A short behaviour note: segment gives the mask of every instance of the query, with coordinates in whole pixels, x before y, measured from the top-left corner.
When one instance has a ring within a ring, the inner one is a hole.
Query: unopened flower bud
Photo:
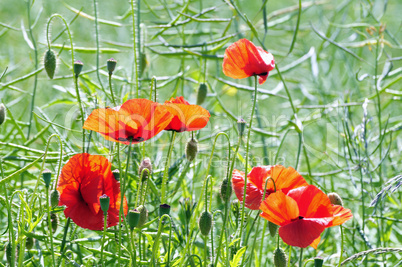
[[[104,214],[105,215],[106,215],[108,210],[109,210],[110,198],[110,197],[105,194],[103,194],[103,195],[99,197],[100,203],[101,208]]]
[[[44,67],[49,78],[52,79],[53,79],[55,73],[56,67],[56,56],[54,52],[54,51],[49,49],[49,50],[46,51],[44,59]]]
[[[287,267],[287,257],[283,249],[279,248],[277,248],[274,252],[274,266],[277,267]]]
[[[83,68],[83,63],[80,61],[78,60],[74,62],[74,67],[73,65],[75,76],[77,79],[78,77],[81,72]]]
[[[328,195],[329,201],[330,199],[331,204],[336,205],[338,205],[343,206],[343,202],[341,197],[336,193],[329,193]]]
[[[119,169],[116,169],[112,171],[112,173],[116,181],[119,181],[120,177],[120,173]]]
[[[50,195],[50,203],[52,208],[54,208],[58,206],[60,198],[60,194],[58,190],[52,190],[51,194]]]
[[[111,58],[107,60],[107,68],[110,76],[111,74],[112,76],[114,69],[115,71],[115,69],[117,62],[114,58]]]
[[[141,178],[141,181],[143,181],[147,180],[149,176],[152,172],[152,164],[150,158],[146,157],[148,158],[143,159],[140,165],[139,170],[139,174]]]
[[[197,154],[198,150],[198,143],[196,139],[191,138],[187,143],[186,146],[186,157],[189,162],[192,162],[195,158]]]
[[[34,242],[33,238],[28,236],[26,238],[26,246],[25,244],[27,251],[28,249],[28,251],[32,249]]]
[[[320,257],[316,257],[315,259],[314,257],[314,267],[322,267],[323,265],[324,260]]]
[[[171,209],[170,205],[166,204],[161,204],[159,210],[159,217],[161,217],[166,214],[169,215],[170,215],[170,209]]]
[[[269,221],[268,220],[268,224],[269,232],[271,236],[271,237],[275,237],[276,234],[278,230],[279,226]]]
[[[201,83],[198,89],[197,97],[197,101],[196,103],[197,105],[201,105],[205,101],[207,94],[207,85],[205,83]]]
[[[137,226],[137,228],[140,228],[147,222],[148,218],[148,211],[145,206],[141,205],[136,209],[140,212],[140,216]]]
[[[51,180],[51,171],[49,169],[45,169],[42,173],[42,176],[46,186],[46,188],[49,188]]]
[[[210,212],[206,211],[204,211],[201,215],[199,219],[199,228],[202,235],[207,236],[209,233],[212,227],[212,215]]]
[[[0,125],[3,124],[4,120],[5,122],[6,116],[6,109],[4,105],[5,104],[0,104]]]
[[[128,223],[130,227],[131,231],[132,230],[138,225],[140,217],[140,212],[136,209],[129,211],[127,217]]]
[[[229,183],[227,178],[224,178],[220,187],[220,196],[223,202],[225,202],[230,199],[230,198],[232,192],[232,188],[230,184]]]
[[[51,213],[51,226],[53,233],[56,232],[58,225],[58,217],[56,213]]]
[[[239,136],[242,137],[244,133],[246,125],[246,121],[244,119],[240,118],[237,122],[238,132],[239,132]]]

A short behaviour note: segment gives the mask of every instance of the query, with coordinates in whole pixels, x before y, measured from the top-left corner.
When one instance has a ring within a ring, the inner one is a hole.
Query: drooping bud
[[[189,162],[192,162],[195,158],[197,154],[198,150],[198,143],[196,139],[191,138],[187,143],[186,146],[186,157]]]
[[[27,251],[28,249],[28,251],[32,249],[34,243],[34,239],[32,237],[28,236],[26,238],[26,246],[25,244]]]
[[[244,133],[246,125],[246,121],[244,119],[240,118],[237,122],[238,132],[239,132],[239,136],[242,137]]]
[[[314,267],[322,267],[323,265],[324,260],[320,257],[316,257],[315,259],[314,257]]]
[[[276,234],[278,230],[279,226],[269,221],[268,222],[268,226],[269,232],[271,236],[271,237],[275,237]]]
[[[210,212],[206,211],[204,211],[201,215],[199,219],[199,228],[201,233],[205,236],[207,236],[209,233],[212,227],[212,215]]]
[[[108,210],[109,210],[110,198],[110,197],[105,194],[103,194],[103,195],[99,197],[100,203],[101,208],[104,214],[105,215],[106,215]]]
[[[140,165],[139,170],[139,174],[141,178],[141,182],[142,180],[143,182],[148,179],[149,176],[152,172],[152,164],[150,158],[146,157],[148,158],[143,159]]]
[[[127,217],[128,223],[130,227],[131,231],[132,230],[138,225],[140,217],[140,212],[136,209],[132,210],[129,210]]]
[[[78,77],[81,72],[83,68],[83,63],[80,61],[78,60],[74,62],[74,67],[73,65],[75,76],[75,78],[79,78]]]
[[[112,171],[112,175],[113,174],[116,181],[119,181],[120,177],[120,173],[119,169],[116,169]]]
[[[198,89],[197,97],[197,101],[196,103],[197,105],[201,105],[205,101],[207,94],[207,85],[205,83],[201,83]]]
[[[170,216],[170,207],[171,209],[170,205],[166,204],[161,204],[159,210],[159,217],[161,217],[166,214]]]
[[[141,205],[136,209],[140,212],[140,216],[137,226],[137,228],[140,228],[147,222],[148,218],[148,211],[145,206]]]
[[[58,225],[58,217],[56,213],[51,213],[51,226],[53,233],[56,232]]]
[[[49,49],[49,50],[46,51],[44,59],[44,67],[49,78],[52,79],[53,79],[55,72],[57,63],[56,60],[56,56],[54,52],[54,51]]]
[[[111,74],[112,76],[114,69],[115,71],[115,69],[117,62],[114,58],[111,58],[107,60],[107,68],[110,76]]]
[[[329,193],[328,195],[329,201],[330,199],[331,204],[336,205],[338,205],[343,206],[343,202],[341,197],[336,193]]]
[[[5,104],[0,104],[0,125],[3,124],[4,120],[5,122],[6,116],[6,109],[4,105]]]
[[[232,188],[230,184],[229,183],[227,178],[224,178],[220,187],[220,196],[223,202],[225,202],[230,199],[230,198],[232,192]]]
[[[287,257],[283,249],[279,248],[277,248],[274,252],[274,266],[277,267],[287,267]]]
[[[49,169],[45,169],[42,173],[42,176],[46,186],[46,188],[49,188],[51,180],[51,171]]]
[[[54,208],[58,206],[60,198],[60,194],[58,190],[52,190],[51,194],[50,195],[50,203],[52,208]]]

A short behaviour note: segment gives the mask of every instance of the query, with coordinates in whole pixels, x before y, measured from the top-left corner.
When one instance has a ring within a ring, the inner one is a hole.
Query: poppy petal
[[[254,167],[248,175],[248,181],[249,181],[255,185],[259,190],[263,191],[265,186],[265,182],[268,177],[270,174],[271,166],[260,166],[258,167]],[[267,183],[267,185],[267,190],[269,187]]]
[[[279,234],[283,241],[287,244],[291,246],[295,246],[299,247],[304,248],[308,246],[314,242],[326,228],[326,221],[322,219],[300,219],[292,222],[279,228]]]
[[[344,223],[353,217],[353,216],[350,210],[338,205],[332,205],[333,210],[333,214],[334,218],[332,222],[331,226],[335,226],[340,225]]]
[[[260,216],[277,225],[283,226],[298,218],[299,216],[299,209],[297,204],[295,200],[290,197],[285,195],[282,191],[277,191],[277,192],[269,195],[261,204],[260,208],[262,212]]]
[[[298,188],[298,187],[307,186],[308,184],[305,180],[294,168],[290,167],[286,168],[280,165],[276,165],[271,167],[270,173],[272,178],[275,182],[276,189],[278,190],[282,190],[285,194],[291,189]],[[267,189],[274,193],[274,186],[271,182],[267,185]]]
[[[319,244],[321,240],[321,236],[320,236],[314,240],[314,241],[309,245],[315,249],[317,249],[318,245]]]
[[[260,206],[262,199],[263,196],[262,191],[259,190],[254,184],[247,182],[246,195],[245,206],[250,209],[254,210],[258,210]],[[236,195],[240,202],[244,201],[243,200],[244,190],[244,179],[245,175],[244,172],[239,171],[235,169],[233,172],[232,177],[232,187]]]

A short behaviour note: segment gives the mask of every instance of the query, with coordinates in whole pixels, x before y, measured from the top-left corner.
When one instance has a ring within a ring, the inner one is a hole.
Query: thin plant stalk
[[[49,189],[50,188],[46,187],[46,202],[48,222],[48,230],[50,238],[50,242],[51,250],[53,252],[54,250],[53,233],[52,227],[51,224],[51,214],[49,202]],[[55,255],[55,253],[53,253],[51,253],[52,257],[53,266],[56,266]]]
[[[344,242],[343,229],[342,225],[340,225],[341,239],[341,249],[339,259],[338,267],[342,266],[341,265],[343,253],[344,247]]]
[[[102,239],[101,250],[101,259],[100,259],[102,266],[105,266],[103,259],[103,255],[105,239],[107,226],[107,212],[104,212],[104,226]]]
[[[134,84],[136,88],[136,98],[139,98],[139,85],[138,66],[138,62],[137,43],[137,37],[136,39],[137,33],[136,20],[135,15],[136,17],[135,7],[137,6],[134,4],[138,2],[135,0],[131,0],[132,23],[133,37],[133,52],[134,60],[133,64],[134,68],[133,70],[134,76]]]
[[[299,264],[299,267],[302,267],[303,257],[303,248],[300,248]]]
[[[172,131],[172,132],[169,149],[168,150],[167,159],[166,159],[164,171],[162,181],[162,187],[161,191],[162,191],[161,199],[161,203],[164,204],[166,203],[166,191],[168,175],[168,171],[170,164],[171,153],[172,153],[174,142],[176,135],[176,131]]]

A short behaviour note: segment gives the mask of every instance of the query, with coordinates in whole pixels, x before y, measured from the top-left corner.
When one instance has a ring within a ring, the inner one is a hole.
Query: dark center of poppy
[[[268,72],[264,72],[264,73],[257,74],[257,75],[262,76],[264,76],[268,74]]]
[[[298,220],[304,219],[304,217],[302,216],[298,216],[297,218],[291,219],[292,222]]]

